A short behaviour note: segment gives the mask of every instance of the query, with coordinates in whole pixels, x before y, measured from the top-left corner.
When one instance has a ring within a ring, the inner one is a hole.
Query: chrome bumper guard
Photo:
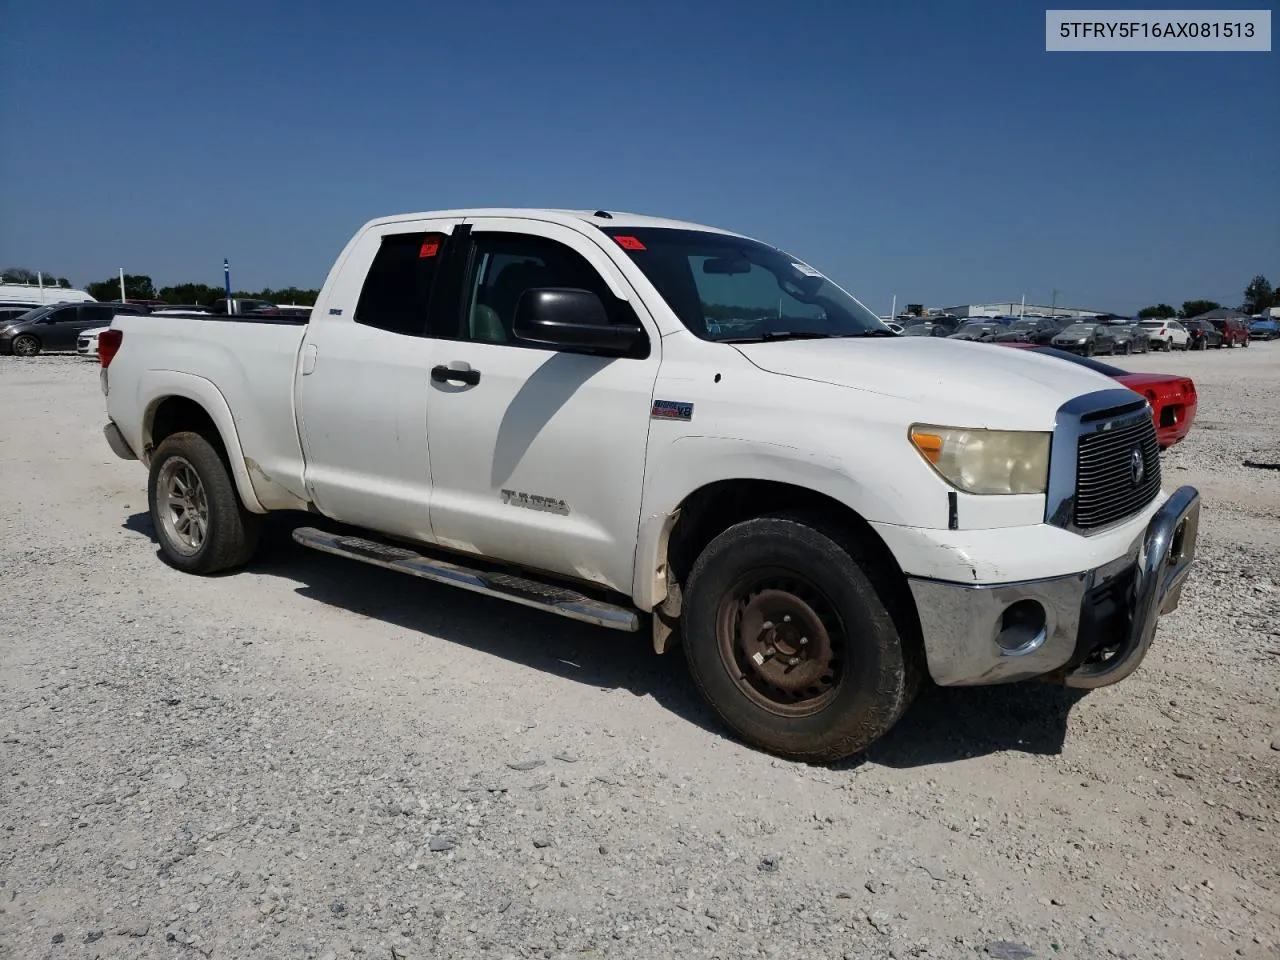
[[[1120,682],[1137,669],[1152,644],[1160,615],[1175,610],[1194,558],[1201,500],[1195,487],[1179,487],[1154,514],[1143,533],[1125,555],[1095,570],[1051,579],[991,585],[971,585],[909,577],[909,585],[917,605],[929,672],[938,685],[984,685],[1049,676],[1073,688],[1090,689]]]

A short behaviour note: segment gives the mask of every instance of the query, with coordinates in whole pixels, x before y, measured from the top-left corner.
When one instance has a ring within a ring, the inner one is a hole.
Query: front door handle
[[[468,368],[454,368],[443,365],[437,365],[431,369],[431,379],[436,382],[441,383],[448,381],[452,381],[474,386],[480,382],[480,371]]]

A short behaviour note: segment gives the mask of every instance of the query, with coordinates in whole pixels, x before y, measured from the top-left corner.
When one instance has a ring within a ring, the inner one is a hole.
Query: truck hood
[[[1123,386],[1110,377],[1062,359],[994,345],[944,338],[897,337],[893,338],[847,338],[734,345],[752,364],[769,373],[814,381],[895,398],[926,408],[934,421],[958,422],[962,417],[966,426],[1014,429],[1051,429],[1057,409],[1073,397]]]

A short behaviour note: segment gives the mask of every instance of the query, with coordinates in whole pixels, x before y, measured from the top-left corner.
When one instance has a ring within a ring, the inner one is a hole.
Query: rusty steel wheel
[[[832,603],[815,586],[788,570],[755,571],[740,578],[722,600],[717,615],[716,630],[720,655],[743,693],[764,708],[782,716],[797,717],[810,715],[824,709],[835,697],[845,670],[844,628]]]
[[[905,584],[887,571],[890,561],[844,527],[813,514],[795,513],[752,518],[730,526],[703,547],[688,576],[682,620],[685,654],[696,686],[724,723],[743,740],[786,758],[808,762],[828,762],[863,750],[890,729],[910,703],[920,680],[918,648],[905,642],[897,623],[911,623]]]

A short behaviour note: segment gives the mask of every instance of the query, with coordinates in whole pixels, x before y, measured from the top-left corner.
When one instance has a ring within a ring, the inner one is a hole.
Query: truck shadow
[[[298,594],[335,608],[418,633],[424,633],[534,669],[605,690],[624,690],[637,697],[648,697],[683,720],[720,739],[729,736],[696,691],[678,649],[662,657],[653,654],[647,623],[638,634],[618,633],[341,558],[327,556],[294,543],[290,531],[300,525],[341,529],[314,516],[274,515],[268,519],[259,556],[252,565],[254,574],[278,577],[293,584]],[[1084,693],[1047,684],[1030,683],[987,687],[939,688],[927,682],[910,710],[893,730],[865,754],[829,765],[834,771],[853,769],[868,761],[900,769],[952,762],[1002,751],[1054,756],[1062,751],[1069,712]],[[155,541],[155,532],[147,513],[130,516],[122,526]]]

